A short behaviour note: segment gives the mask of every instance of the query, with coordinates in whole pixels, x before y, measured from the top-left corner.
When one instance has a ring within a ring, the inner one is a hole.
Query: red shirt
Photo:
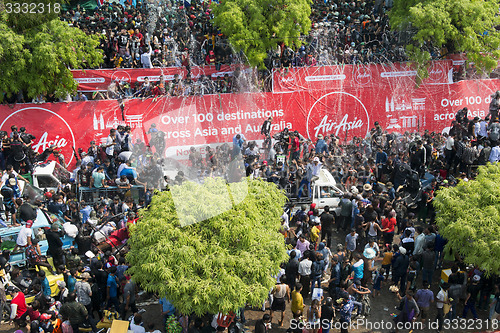
[[[395,228],[394,228],[397,223],[396,218],[392,217],[393,218],[385,218],[382,222],[382,228],[384,229],[388,228],[389,229],[384,232],[393,233]]]
[[[21,292],[19,292],[13,300],[12,298],[11,304],[16,304],[17,306],[17,311],[15,319],[19,319],[27,310],[27,307],[25,299],[25,295]]]
[[[296,152],[300,150],[300,141],[298,137],[296,135],[293,140],[293,146],[294,152]]]

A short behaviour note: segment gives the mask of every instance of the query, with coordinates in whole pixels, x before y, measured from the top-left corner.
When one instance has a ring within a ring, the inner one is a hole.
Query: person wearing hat
[[[66,300],[69,293],[68,289],[66,287],[66,283],[63,281],[57,281],[57,285],[59,290],[58,299],[61,303],[62,304],[64,304]]]
[[[319,157],[314,157],[313,162],[308,164],[307,164],[305,176],[302,179],[299,185],[299,189],[298,196],[300,198],[302,197],[303,189],[304,186],[306,186],[308,191],[308,196],[311,197],[312,193],[311,187],[311,183],[318,179],[319,179],[319,177],[320,171],[322,167],[322,163],[320,161]]]
[[[94,140],[93,139],[90,143],[90,145],[87,151],[87,155],[93,157],[93,158],[97,158],[98,157],[99,149]]]
[[[33,232],[31,228],[33,224],[33,220],[28,220],[25,225],[22,226],[18,234],[17,240],[16,241],[16,245],[13,251],[14,253],[17,249],[21,248],[25,248],[32,245],[32,242]]]
[[[84,305],[88,312],[90,317],[92,317],[93,310],[92,305],[92,292],[91,287],[89,281],[92,278],[88,272],[85,272],[80,275],[80,280],[77,281],[75,285],[75,292],[77,296],[78,302]],[[121,317],[124,318],[126,317]]]
[[[11,285],[7,287],[6,291],[11,297],[11,306],[10,319],[9,323],[11,326],[13,322],[16,328],[19,328],[21,322],[21,318],[27,310],[27,306],[24,293],[20,291],[17,287]]]
[[[403,247],[401,245],[398,249],[399,255],[395,255],[393,266],[393,284],[397,286],[400,284],[399,289],[402,294],[404,294],[405,288],[406,278],[409,265],[409,258],[406,254],[407,250]]]

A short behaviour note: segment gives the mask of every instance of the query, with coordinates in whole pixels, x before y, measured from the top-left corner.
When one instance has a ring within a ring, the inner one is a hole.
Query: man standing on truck
[[[299,186],[299,190],[298,197],[301,198],[302,196],[303,186],[307,187],[309,199],[312,195],[311,186],[311,184],[319,178],[320,171],[322,167],[322,163],[320,161],[319,157],[314,157],[313,162],[308,164],[306,168],[306,173],[304,177],[302,179]]]

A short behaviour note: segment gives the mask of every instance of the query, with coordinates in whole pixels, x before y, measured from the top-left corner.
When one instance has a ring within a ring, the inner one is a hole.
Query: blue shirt
[[[363,278],[364,268],[364,262],[361,260],[360,260],[352,266],[352,269],[354,273],[354,279],[361,279]]]
[[[69,277],[68,275],[67,284],[68,292],[70,293],[74,292],[76,283],[76,278],[71,275]]]
[[[125,175],[128,179],[130,181],[132,181],[136,179],[137,177],[137,172],[132,168],[128,168],[126,167],[121,171],[119,176]]]
[[[324,139],[319,139],[316,144],[315,147],[315,152],[318,154],[324,153],[327,154],[328,152],[328,148],[326,143]]]
[[[110,274],[108,276],[107,283],[107,287],[109,287],[109,297],[112,298],[117,297],[117,290],[118,286],[116,281],[116,277]]]
[[[45,277],[43,281],[41,283],[42,291],[45,296],[51,296],[51,291],[48,279]]]
[[[242,134],[240,134],[240,139],[237,139],[236,134],[233,138],[233,146],[237,146],[241,149],[243,145],[244,139],[246,142],[246,139],[244,135]]]
[[[126,265],[118,265],[117,268],[116,276],[120,279],[122,277],[123,277],[125,272],[128,268],[128,266]]]
[[[159,304],[162,305],[162,312],[166,312],[167,315],[171,315],[175,313],[175,307],[164,297],[159,300]]]
[[[86,223],[90,216],[90,215],[92,208],[90,206],[86,206],[86,207],[81,209],[80,212],[82,215],[82,223]]]
[[[500,159],[500,147],[498,146],[496,146],[492,148],[491,151],[489,158],[489,162],[494,163],[499,161]]]
[[[340,310],[340,319],[345,322],[350,322],[351,318],[352,311],[354,307],[354,305],[351,299],[349,299],[342,307]]]

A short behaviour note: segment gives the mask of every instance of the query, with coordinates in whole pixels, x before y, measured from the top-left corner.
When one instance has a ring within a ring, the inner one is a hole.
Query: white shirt
[[[454,145],[454,141],[453,137],[449,136],[446,140],[445,147],[446,150],[453,150]]]
[[[130,323],[130,327],[129,327],[132,332],[137,333],[145,333],[145,328],[141,326],[137,325],[134,324],[133,321]]]
[[[143,66],[143,68],[152,68],[151,58],[152,50],[150,45],[149,47],[149,51],[145,53],[141,54],[140,58]]]
[[[443,302],[448,299],[448,292],[447,292],[442,289],[441,288],[436,297],[437,301],[441,301],[436,303],[437,308],[441,309],[442,307],[443,309],[444,303],[441,302]]]
[[[425,235],[422,233],[415,237],[415,241],[413,254],[420,254],[423,252],[423,248],[425,241]]]
[[[305,259],[299,263],[298,271],[299,275],[306,276],[310,276],[311,274],[312,261],[308,259]]]
[[[84,157],[81,162],[81,165],[84,167],[89,164],[94,164],[94,157],[93,157],[89,155],[88,155]]]
[[[482,120],[479,124],[479,130],[477,134],[481,137],[486,137],[488,136],[487,129],[487,125],[488,125],[486,121],[484,120]]]
[[[500,161],[500,147],[498,146],[496,146],[491,149],[491,150],[489,158],[489,162],[494,163]]]
[[[113,138],[110,137],[112,136],[108,136],[106,142],[106,146],[110,145],[112,146],[107,147],[106,150],[106,154],[109,155],[113,155],[115,147],[115,145],[111,145],[113,142]]]
[[[31,238],[33,233],[32,234],[32,229],[25,226],[23,226],[20,230],[16,242],[18,246],[22,246],[23,247],[28,245],[28,237]]]
[[[124,161],[128,161],[133,153],[130,151],[123,151],[125,152],[121,152],[118,156],[118,159],[120,159]]]

